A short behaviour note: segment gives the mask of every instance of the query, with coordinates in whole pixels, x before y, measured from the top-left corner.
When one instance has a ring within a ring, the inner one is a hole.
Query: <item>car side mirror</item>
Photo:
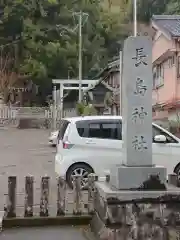
[[[162,135],[156,135],[154,138],[154,142],[159,143],[165,143],[167,140],[166,136]]]

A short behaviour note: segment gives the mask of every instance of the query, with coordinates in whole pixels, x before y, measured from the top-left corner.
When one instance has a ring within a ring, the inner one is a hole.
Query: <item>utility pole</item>
[[[86,13],[82,12],[82,10],[79,12],[75,12],[74,15],[78,16],[79,33],[78,35],[79,37],[78,36],[79,46],[79,55],[78,53],[79,57],[78,61],[79,69],[79,102],[83,101],[82,100],[82,28],[85,23],[87,20],[89,15]],[[86,17],[84,21],[83,19],[84,15]]]
[[[56,96],[57,92],[56,85],[54,85],[53,88],[53,130],[56,130],[56,122],[57,108],[57,94]]]
[[[134,26],[134,35],[136,38],[137,34],[137,0],[133,0],[133,12]]]
[[[122,60],[123,62],[122,56],[122,54],[123,56],[122,51],[120,51],[119,56],[119,86],[120,94],[119,92],[120,96],[120,100],[119,98],[120,104],[119,105],[120,111],[119,112],[121,117],[122,115]]]
[[[79,18],[79,102],[83,101],[82,100],[82,11],[80,11]]]

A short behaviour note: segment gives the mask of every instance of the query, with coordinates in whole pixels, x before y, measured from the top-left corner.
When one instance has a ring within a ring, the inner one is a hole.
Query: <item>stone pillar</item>
[[[49,179],[50,179],[47,175],[46,177],[42,177],[41,184],[41,193],[40,208],[40,216],[47,216],[45,217],[49,216]]]
[[[60,177],[58,177],[57,182],[57,216],[65,215],[65,208],[66,204],[65,206],[66,200],[66,181]]]
[[[7,207],[5,209],[6,214],[5,212],[5,214],[7,217],[8,218],[16,217],[16,176],[12,176],[8,177],[8,198]]]
[[[24,216],[27,217],[32,217],[33,215],[33,186],[34,180],[33,176],[27,176],[25,179],[25,209]]]
[[[95,183],[98,179],[98,176],[92,173],[90,175],[89,173],[88,180],[88,213],[90,214],[94,213],[94,206],[95,190]]]
[[[73,214],[76,215],[81,215],[82,213],[82,195],[81,182],[82,178],[81,180],[82,177],[77,175],[78,176],[73,176],[73,189],[74,201],[74,205]]]
[[[164,184],[166,180],[166,169],[159,166],[153,166],[152,159],[152,84],[153,80],[152,67],[152,41],[147,37],[140,36],[142,37],[128,37],[124,44],[123,55],[122,97],[122,104],[123,128],[122,132],[123,142],[123,160],[124,166],[115,166],[112,168],[110,181],[112,185],[119,189],[134,189],[139,188],[150,175],[157,175]]]

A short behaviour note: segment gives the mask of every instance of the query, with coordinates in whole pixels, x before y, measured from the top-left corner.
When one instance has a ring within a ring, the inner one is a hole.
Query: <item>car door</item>
[[[88,148],[87,156],[89,156],[89,161],[95,170],[101,177],[105,176],[105,172],[109,171],[112,164],[121,164],[120,159],[121,159],[122,147],[122,137],[121,135],[122,129],[120,120],[108,119],[104,119],[100,120],[92,120],[88,122],[88,128],[87,137],[84,139],[87,150]]]
[[[174,169],[176,166],[180,161],[180,144],[178,138],[177,138],[170,133],[164,129],[156,125],[153,125],[153,130],[152,128],[153,134],[153,163],[160,166],[164,166],[167,170],[167,174],[169,174],[173,173]],[[154,137],[158,135],[163,135],[167,138],[166,142],[160,143],[155,142]]]

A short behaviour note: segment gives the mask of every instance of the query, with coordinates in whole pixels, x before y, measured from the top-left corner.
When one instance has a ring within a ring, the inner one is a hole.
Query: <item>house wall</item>
[[[164,70],[163,83],[162,85],[155,89],[153,89],[153,102],[154,100],[157,104],[161,104],[170,101],[170,100],[175,98],[178,92],[177,88],[179,87],[177,81],[176,66],[175,62],[173,65],[169,65],[169,59],[160,64],[162,65]]]
[[[170,39],[169,39],[163,35],[160,31],[158,31],[155,36],[153,42],[152,56],[152,60],[153,62],[157,59],[169,49],[177,48],[176,47],[175,42],[174,42]]]
[[[153,90],[152,95],[153,101],[153,105],[158,104],[165,104],[179,98],[180,100],[180,77],[179,80],[177,75],[178,61],[178,54],[180,57],[180,46],[175,40],[171,39],[164,35],[159,31],[158,30],[153,41],[153,46],[152,53],[153,63],[165,53],[169,50],[176,50],[173,55],[167,55],[167,58],[166,58],[160,63],[163,69],[163,77],[162,84],[158,87],[154,87]],[[174,112],[168,112],[162,109],[160,110],[158,109],[157,108],[153,118],[156,119],[168,119],[169,120],[175,117],[175,116]],[[153,64],[153,68],[155,65],[157,68],[157,65]],[[154,82],[155,84],[155,79]]]
[[[153,96],[156,100],[156,103],[160,104],[168,101],[171,99],[176,97],[177,82],[176,67],[176,57],[174,54],[174,64],[170,64],[170,58],[166,59],[165,61],[161,63],[164,72],[163,77],[163,84],[159,87],[154,90],[153,91]],[[175,49],[176,47],[175,41],[166,37],[161,33],[159,32],[158,31],[154,39],[153,44],[152,55],[153,63],[162,55],[170,49]]]

